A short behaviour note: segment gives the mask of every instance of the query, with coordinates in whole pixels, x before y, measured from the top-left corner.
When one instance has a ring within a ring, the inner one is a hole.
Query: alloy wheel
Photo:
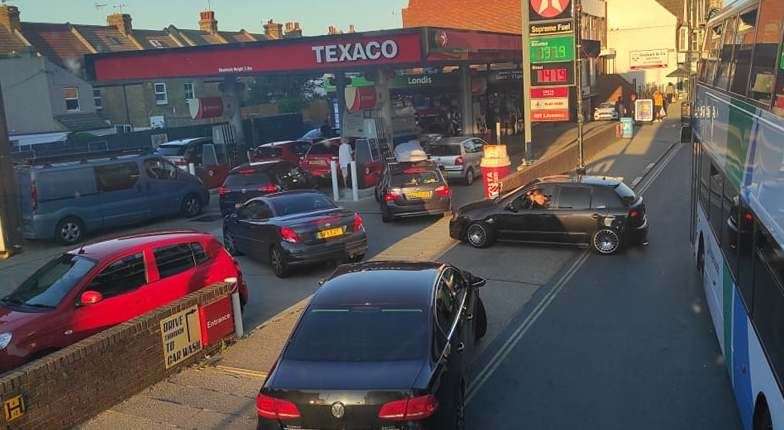
[[[82,233],[81,228],[76,222],[71,221],[67,221],[61,225],[60,236],[64,242],[69,243],[74,243],[78,241],[81,237]]]
[[[608,229],[603,229],[596,233],[594,240],[594,247],[599,253],[607,255],[614,253],[619,248],[620,239],[617,233]]]
[[[184,204],[184,212],[187,217],[195,217],[200,213],[201,209],[201,204],[197,197],[188,197]]]
[[[478,224],[474,224],[468,228],[467,234],[467,238],[469,242],[472,246],[478,247],[482,247],[486,245],[487,239],[487,233],[486,229],[482,226]]]

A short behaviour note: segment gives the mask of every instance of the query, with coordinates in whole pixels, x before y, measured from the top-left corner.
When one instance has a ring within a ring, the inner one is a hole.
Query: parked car
[[[236,283],[242,304],[248,303],[248,291],[238,265],[213,236],[193,231],[182,230],[154,232],[129,236],[87,245],[58,256],[44,265],[9,294],[0,300],[0,373],[11,370],[25,363],[72,344],[92,335],[166,305],[202,288],[224,281]]]
[[[429,161],[401,163],[392,163],[388,165],[375,191],[376,199],[379,203],[383,222],[390,222],[396,218],[432,215],[441,215],[451,210],[452,193],[439,168],[433,163]]]
[[[425,149],[432,160],[442,167],[448,180],[456,179],[463,180],[467,185],[471,185],[477,177],[481,176],[480,162],[483,156],[483,149],[486,142],[479,138],[467,137],[448,137],[436,141],[427,145]]]
[[[304,141],[280,141],[261,145],[250,151],[249,158],[251,162],[275,160],[284,160],[298,165],[300,161],[310,149],[311,143]]]
[[[450,223],[450,236],[478,248],[489,247],[495,240],[540,243],[589,245],[599,254],[609,255],[617,252],[625,245],[647,245],[648,225],[645,205],[641,196],[637,196],[620,178],[612,178],[592,176],[552,176],[539,179],[498,199],[481,201],[464,206],[455,213]]]
[[[224,216],[236,210],[238,206],[253,198],[282,191],[314,188],[316,184],[314,179],[309,175],[301,170],[298,166],[287,161],[278,160],[274,161],[257,162],[235,168],[231,171],[223,185],[218,189],[220,210]]]
[[[330,163],[333,159],[337,164],[338,158],[338,151],[342,138],[331,138],[333,139],[323,140],[313,144],[300,162],[301,168],[317,179],[326,180],[331,177],[331,170]]]
[[[594,109],[594,120],[619,120],[619,115],[614,104],[609,102],[604,102]]]
[[[206,137],[199,137],[172,141],[161,144],[155,151],[156,154],[161,156],[172,162],[178,167],[182,169],[187,170],[190,163],[197,165],[202,165],[203,161],[203,149],[205,144],[212,144],[212,138]]]
[[[290,191],[252,199],[236,211],[225,217],[223,229],[224,246],[233,255],[247,254],[251,257],[270,263],[275,275],[281,278],[287,277],[296,265],[338,260],[360,261],[367,253],[367,238],[362,217],[358,213],[337,207],[334,202],[325,195],[316,191]]]
[[[436,263],[388,262],[370,262],[349,266],[342,266],[316,291],[257,396],[258,428],[264,430],[287,428],[424,429],[458,430],[464,428],[465,398],[469,355],[486,332],[488,318],[478,291],[486,281],[452,266]]]
[[[209,192],[199,179],[176,167],[169,161],[154,155],[97,155],[101,158],[84,159],[77,157],[63,157],[35,160],[32,165],[17,166],[16,171],[20,191],[24,236],[28,239],[53,239],[66,244],[74,244],[80,242],[86,234],[99,230],[143,222],[158,217],[180,214],[188,218],[198,216],[209,203]]]

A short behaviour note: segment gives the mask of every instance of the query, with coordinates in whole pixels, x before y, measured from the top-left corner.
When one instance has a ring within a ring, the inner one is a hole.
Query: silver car
[[[430,157],[442,170],[448,180],[452,180],[456,179],[463,180],[467,185],[471,185],[475,179],[481,175],[480,166],[483,155],[483,150],[486,142],[481,139],[472,137],[448,137],[429,144],[426,148],[426,151]]]

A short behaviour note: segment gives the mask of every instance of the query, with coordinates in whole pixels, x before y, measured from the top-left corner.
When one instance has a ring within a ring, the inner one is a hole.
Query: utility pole
[[[532,138],[531,109],[530,97],[531,91],[531,68],[529,46],[529,7],[530,9],[529,0],[521,0],[522,22],[522,29],[521,33],[522,45],[522,60],[521,65],[522,69],[523,85],[521,100],[524,125],[524,154],[523,165],[531,165],[533,157],[531,147]]]
[[[575,40],[575,67],[577,116],[578,134],[577,138],[578,148],[578,165],[576,171],[578,175],[584,175],[586,172],[584,156],[583,136],[584,128],[583,100],[582,81],[582,46],[581,23],[581,0],[574,0],[573,5],[574,28]]]

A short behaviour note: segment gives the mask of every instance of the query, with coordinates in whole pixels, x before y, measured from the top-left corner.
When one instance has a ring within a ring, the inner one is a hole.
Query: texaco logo
[[[531,9],[544,18],[554,18],[562,14],[569,6],[571,0],[531,0]]]
[[[440,31],[436,33],[435,37],[435,41],[437,45],[441,48],[446,48],[448,44],[448,36],[446,32],[444,31]]]
[[[331,412],[333,416],[337,419],[341,419],[344,415],[345,411],[345,409],[344,405],[340,402],[337,402],[331,405]]]

